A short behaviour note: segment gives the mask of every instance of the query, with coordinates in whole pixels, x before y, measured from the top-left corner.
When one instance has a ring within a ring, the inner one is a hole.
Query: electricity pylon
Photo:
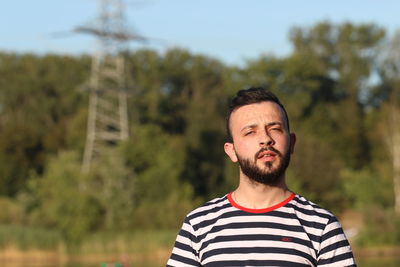
[[[84,85],[90,92],[89,101],[87,128],[87,135],[82,167],[82,172],[88,172],[93,162],[99,159],[108,147],[128,138],[127,92],[125,82],[125,74],[124,51],[126,51],[128,42],[133,39],[140,40],[144,38],[129,33],[125,27],[125,20],[123,12],[123,5],[122,0],[99,0],[100,14],[96,23],[92,26],[81,26],[76,28],[75,31],[94,35],[98,38],[99,48],[97,52],[92,57],[91,75],[89,81]]]

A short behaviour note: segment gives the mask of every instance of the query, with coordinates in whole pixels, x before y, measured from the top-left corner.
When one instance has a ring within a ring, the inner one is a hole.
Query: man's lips
[[[280,156],[280,152],[275,149],[271,147],[267,148],[264,148],[257,152],[256,156],[256,160],[269,161],[273,161],[277,158],[276,157]]]
[[[277,154],[275,152],[271,151],[264,151],[258,154],[258,156],[259,160],[261,158],[271,157],[275,157]]]

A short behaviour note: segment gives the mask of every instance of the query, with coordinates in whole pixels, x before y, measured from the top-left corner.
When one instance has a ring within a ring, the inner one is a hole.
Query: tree
[[[383,116],[383,126],[385,130],[381,133],[383,137],[385,146],[388,152],[392,167],[393,188],[395,201],[394,206],[395,212],[400,216],[400,77],[400,31],[398,31],[390,42],[384,47],[385,49],[383,54],[379,72],[383,81],[381,85],[377,87],[377,91],[376,95],[380,96],[379,102],[383,100],[381,113]]]
[[[288,60],[291,66],[287,75],[288,83],[292,84],[293,90],[298,90],[308,92],[309,100],[307,104],[303,109],[301,120],[318,120],[328,127],[319,127],[313,131],[337,148],[348,167],[359,169],[370,161],[368,141],[365,132],[365,96],[368,92],[368,82],[375,63],[377,47],[382,41],[385,35],[384,30],[374,25],[363,25],[357,26],[347,23],[337,26],[326,23],[321,23],[309,29],[294,28],[291,33],[291,39],[294,46],[294,52]]]
[[[137,66],[137,72],[132,68],[133,80],[137,80],[136,84],[141,84],[133,95],[132,106],[135,110],[136,123],[150,125],[159,125],[164,133],[182,136],[182,148],[185,154],[182,173],[178,175],[183,179],[191,183],[197,195],[205,197],[215,193],[221,188],[224,178],[223,172],[224,156],[223,152],[224,124],[224,109],[226,105],[225,89],[223,85],[225,72],[225,66],[216,60],[200,55],[192,55],[187,51],[179,49],[170,49],[162,58],[148,52],[134,54],[131,58],[130,66]],[[144,64],[143,68],[138,68]]]
[[[0,164],[0,194],[14,197],[17,192],[25,187],[29,172],[33,171],[39,174],[43,172],[47,156],[66,146],[66,129],[69,121],[82,104],[82,96],[76,89],[78,85],[84,78],[85,72],[89,62],[86,57],[76,58],[64,56],[48,55],[41,57],[29,54],[24,55],[10,54],[0,54],[0,152],[0,158],[4,159]]]
[[[125,156],[127,163],[130,169],[134,169],[135,175],[134,192],[135,190],[135,201],[133,204],[134,213],[132,217],[129,217],[133,226],[144,228],[165,228],[178,227],[186,214],[193,206],[194,192],[190,184],[181,177],[184,164],[185,151],[183,146],[182,137],[165,133],[159,126],[151,124],[133,125],[135,130],[131,140],[124,145]]]

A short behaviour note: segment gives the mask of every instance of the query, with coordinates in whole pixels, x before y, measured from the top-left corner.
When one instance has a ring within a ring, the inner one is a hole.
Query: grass
[[[79,245],[73,249],[77,252],[85,254],[88,253],[125,253],[130,252],[145,253],[157,249],[163,249],[172,248],[176,235],[176,231],[166,230],[144,230],[146,231],[124,232],[126,233],[116,232],[101,232],[90,235]]]
[[[164,266],[169,256],[177,234],[176,230],[142,230],[138,229],[130,232],[101,232],[92,234],[84,238],[80,244],[68,245],[63,241],[61,235],[56,231],[49,229],[37,228],[18,225],[0,225],[0,262],[7,262],[11,259],[17,262],[23,262],[22,266],[31,261],[50,263],[64,263],[73,262],[73,266],[78,266],[80,263],[83,266],[98,266],[102,263],[122,262],[126,261],[135,266]],[[376,266],[374,260],[371,256],[375,256],[377,261],[381,261],[389,256],[398,254],[399,247],[396,247],[391,250],[378,250],[383,252],[377,254],[378,249],[364,250],[356,249],[355,251],[358,257],[360,264],[367,266]],[[399,260],[398,259],[387,259],[388,263],[384,266],[398,266]],[[59,266],[55,264],[52,266]]]
[[[13,247],[23,250],[26,250],[31,248],[47,250],[51,250],[59,247],[62,242],[63,244],[61,236],[59,232],[54,230],[20,225],[0,225],[0,248]]]
[[[64,242],[60,233],[54,230],[48,229],[30,227],[21,225],[0,225],[0,260],[6,260],[10,259],[18,260],[31,259],[47,261],[74,261],[91,263],[108,262],[119,262],[128,261],[132,263],[146,263],[146,266],[153,262],[155,266],[164,265],[169,256],[176,237],[176,230],[137,230],[129,232],[101,232],[92,234],[85,237],[81,243],[75,244],[68,244]]]

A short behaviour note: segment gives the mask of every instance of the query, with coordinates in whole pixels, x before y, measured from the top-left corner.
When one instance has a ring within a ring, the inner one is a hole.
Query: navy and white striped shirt
[[[248,209],[240,206],[233,200],[230,193],[221,198],[217,198],[208,202],[188,214],[178,235],[170,258],[166,266],[320,266],[356,266],[350,246],[340,224],[334,215],[302,197],[294,194],[282,202],[272,207],[264,209]]]

